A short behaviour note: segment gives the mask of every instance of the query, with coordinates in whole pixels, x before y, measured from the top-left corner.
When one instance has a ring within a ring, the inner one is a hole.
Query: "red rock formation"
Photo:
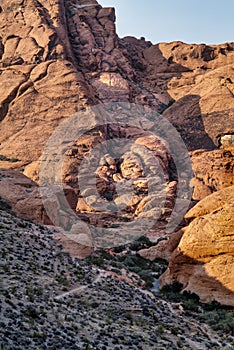
[[[2,0],[0,15],[0,118],[1,125],[0,144],[0,167],[18,169],[35,181],[39,180],[38,170],[42,153],[49,138],[63,121],[69,120],[76,113],[96,104],[115,102],[124,102],[125,106],[120,112],[112,110],[108,125],[99,126],[94,116],[89,116],[91,131],[74,141],[67,150],[62,172],[62,179],[65,187],[64,191],[72,209],[77,209],[81,218],[100,227],[111,224],[116,218],[114,207],[121,208],[124,219],[139,218],[155,221],[155,217],[160,218],[160,236],[166,236],[165,229],[181,186],[189,181],[186,171],[176,171],[173,161],[174,151],[180,153],[178,168],[182,168],[188,156],[186,150],[181,149],[172,131],[165,142],[161,135],[150,135],[149,130],[157,129],[158,121],[153,111],[162,114],[179,132],[192,156],[194,175],[194,199],[198,200],[213,192],[233,184],[233,145],[234,43],[219,45],[193,45],[176,42],[153,45],[149,42],[128,37],[119,40],[115,28],[115,12],[113,8],[103,8],[94,0]],[[35,184],[16,174],[16,179],[20,178],[20,187],[14,179],[3,179],[1,183],[5,188],[1,189],[3,197],[8,200],[19,214],[40,222],[46,222]],[[98,145],[116,138],[133,141],[131,150],[124,147],[122,157],[114,157],[107,146],[100,157]],[[136,115],[130,113],[133,103],[150,108],[143,123],[135,124]],[[64,226],[68,225],[66,213],[59,210],[59,198],[54,205],[54,224]],[[172,215],[178,216],[189,200],[188,188],[182,186],[183,193]],[[89,177],[91,170],[89,154],[93,148],[93,158],[99,158],[99,162],[93,172],[95,176],[95,196],[93,192],[93,178]],[[85,190],[78,187],[77,175],[87,185]],[[28,197],[24,185],[28,181],[33,191]],[[85,172],[80,172],[80,167],[85,158],[88,165]],[[77,123],[82,124],[85,117],[81,113]],[[112,208],[109,213],[106,209],[111,201]],[[149,193],[149,186],[154,189]],[[31,202],[35,195],[35,203]]]
[[[214,144],[218,144],[220,137],[234,132],[231,120],[233,116],[232,92],[234,79],[232,65],[234,52],[232,43],[218,46],[194,45],[187,45],[180,42],[156,45],[129,37],[119,40],[115,31],[115,14],[112,8],[103,9],[96,1],[80,1],[66,1],[65,7],[61,1],[13,1],[3,0],[2,5],[0,32],[1,51],[0,62],[1,70],[0,101],[1,109],[0,116],[1,122],[0,153],[8,157],[14,157],[20,160],[14,167],[24,166],[38,160],[44,145],[49,136],[61,121],[91,103],[117,101],[129,101],[151,106],[162,111],[175,100],[176,102],[163,113],[181,132],[189,149],[206,148],[214,148]],[[8,167],[13,165],[3,163]]]
[[[37,184],[19,172],[12,170],[4,169],[0,169],[0,196],[5,202],[9,204],[11,208],[19,217],[31,220],[41,224],[52,224],[44,208],[40,195],[39,189]]]

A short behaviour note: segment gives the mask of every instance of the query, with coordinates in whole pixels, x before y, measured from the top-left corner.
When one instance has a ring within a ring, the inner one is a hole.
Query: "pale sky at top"
[[[213,44],[234,41],[234,0],[143,0],[97,0],[104,7],[112,6],[116,8],[117,22],[117,32],[120,37],[131,35],[139,38],[142,36],[154,43],[175,41],[178,40],[189,43],[202,43]]]

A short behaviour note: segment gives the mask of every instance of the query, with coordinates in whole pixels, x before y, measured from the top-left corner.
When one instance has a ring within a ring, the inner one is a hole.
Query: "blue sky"
[[[234,41],[234,0],[143,0],[97,0],[104,7],[112,6],[116,8],[117,20],[117,31],[120,37],[128,35],[132,35],[138,38],[142,36],[154,43],[163,42],[168,42],[178,40],[189,43],[201,43],[214,44]]]

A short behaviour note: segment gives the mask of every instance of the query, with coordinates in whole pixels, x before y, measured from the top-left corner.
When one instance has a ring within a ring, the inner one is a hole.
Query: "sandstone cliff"
[[[182,168],[188,161],[188,155],[172,133],[164,140],[158,126],[158,114],[173,125],[182,137],[191,157],[194,174],[192,183],[194,187],[193,200],[199,200],[218,190],[233,185],[234,79],[234,43],[219,45],[190,45],[180,42],[153,44],[142,39],[138,40],[132,37],[118,38],[115,28],[115,12],[113,8],[103,8],[94,0],[40,0],[2,0],[0,10],[0,121],[1,125],[0,144],[0,167],[17,169],[38,183],[40,162],[47,141],[61,123],[77,114],[77,125],[83,125],[86,114],[82,112],[97,104],[103,112],[103,104],[122,102],[121,112],[117,107],[112,109],[108,125],[99,126],[95,115],[89,119],[91,129],[80,138],[70,143],[65,155],[62,173],[65,195],[72,209],[85,221],[94,225],[113,229],[113,225],[121,226],[122,221],[134,221],[140,218],[143,225],[139,225],[139,234],[146,233],[144,222],[158,221],[156,226],[151,225],[150,237],[155,240],[160,237],[169,238],[165,231],[171,216],[181,219],[189,204],[191,189],[187,186],[191,176]],[[43,213],[37,187],[34,183],[16,174],[16,180],[3,178],[1,185],[6,187],[1,190],[2,195],[20,214],[41,222],[48,222]],[[115,156],[118,152],[105,146],[92,155],[99,160],[94,170],[97,193],[93,193],[93,179],[89,179],[90,173],[89,153],[99,145],[116,138],[132,141],[131,150],[123,148],[122,156]],[[71,229],[73,223],[68,222],[64,211],[59,210],[59,198],[52,202],[56,211],[54,224]],[[134,116],[142,107],[144,111],[150,111],[143,123],[136,124]],[[87,187],[82,191],[78,183],[78,174]],[[84,159],[88,165],[83,173],[78,173]],[[25,183],[31,188],[33,195],[26,194]],[[34,195],[36,204],[27,209]],[[221,301],[222,291],[214,296]],[[217,260],[217,268],[222,267],[222,261]],[[176,167],[174,158],[176,150],[178,154]],[[205,244],[209,245],[211,239],[208,235]],[[228,272],[233,264],[228,260]],[[156,129],[161,135],[151,134]],[[195,221],[198,229],[201,222]],[[116,208],[122,212],[116,215]],[[195,228],[191,234],[197,235]],[[189,277],[182,282],[188,283]],[[229,214],[234,208],[229,208]],[[205,271],[202,277],[205,281]]]
[[[202,200],[186,214],[186,218],[192,222],[183,229],[184,233],[177,247],[171,257],[168,269],[161,278],[163,284],[172,282],[175,279],[181,282],[184,286],[184,290],[191,291],[199,295],[202,301],[206,301],[218,300],[220,303],[234,306],[234,220],[233,215],[234,209],[233,205],[234,201],[234,187],[231,186],[210,195]]]
[[[7,157],[14,157],[20,160],[12,166],[17,167],[37,161],[47,139],[59,123],[87,105],[103,102],[118,101],[128,101],[151,106],[158,110],[176,126],[181,133],[189,149],[207,148],[212,149],[221,144],[223,136],[233,134],[233,67],[234,45],[230,43],[218,46],[189,45],[178,42],[154,45],[149,42],[128,37],[120,40],[115,32],[115,13],[113,8],[104,9],[95,1],[55,1],[17,0],[11,1],[3,0],[1,7],[0,36],[1,48],[0,55],[1,77],[0,95],[1,115],[1,154]],[[5,168],[13,165],[3,162]]]

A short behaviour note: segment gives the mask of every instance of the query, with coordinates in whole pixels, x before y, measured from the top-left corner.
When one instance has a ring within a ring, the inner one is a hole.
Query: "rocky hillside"
[[[38,226],[34,223],[17,218],[10,211],[2,210],[4,206],[1,200],[0,220],[1,256],[1,298],[0,347],[5,350],[16,349],[108,349],[204,349],[232,349],[234,344],[234,336],[219,334],[211,330],[207,325],[186,314],[179,303],[171,304],[155,294],[107,275],[96,266],[92,266],[77,259],[73,259],[61,251],[61,245],[56,244],[53,238],[57,231],[47,227]]]
[[[223,207],[210,210],[207,196],[233,185],[234,105],[234,43],[213,46],[190,44],[180,42],[153,44],[144,40],[131,37],[118,38],[115,27],[115,9],[103,8],[94,0],[2,0],[0,7],[0,167],[15,170],[1,170],[0,195],[20,216],[42,223],[52,223],[63,228],[67,233],[60,232],[59,239],[67,250],[76,256],[89,254],[93,246],[120,245],[126,240],[132,240],[144,234],[156,243],[156,256],[162,255],[168,259],[174,249],[167,274],[169,281],[178,278],[188,290],[199,292],[196,287],[196,278],[202,278],[207,289],[200,292],[203,300],[217,299],[228,305],[232,304],[234,288],[232,284],[226,281],[222,272],[224,261],[218,254],[227,254],[225,276],[233,272],[233,226],[230,219],[227,227],[223,214],[232,217],[233,209],[231,205],[226,208],[226,198],[221,191]],[[195,218],[191,223],[182,220],[184,215],[197,201],[203,200],[207,209],[201,214],[188,215],[186,221]],[[217,251],[210,228],[204,225],[204,220],[209,223],[215,221],[219,226],[216,233],[224,245]],[[209,252],[195,253],[191,244],[202,243],[212,248]],[[53,186],[45,191],[41,200],[37,183],[44,186],[47,181]],[[179,239],[183,236],[180,244],[171,233],[184,225],[189,225],[185,230],[175,234]],[[224,302],[220,282],[228,289]],[[212,296],[208,294],[210,273],[212,277]],[[62,168],[57,168],[57,160],[62,158]],[[226,236],[231,242],[227,250]],[[183,255],[183,264],[178,263]],[[53,143],[48,145],[51,135]],[[65,204],[64,198],[69,204],[69,208]],[[77,225],[77,216],[81,219]]]

